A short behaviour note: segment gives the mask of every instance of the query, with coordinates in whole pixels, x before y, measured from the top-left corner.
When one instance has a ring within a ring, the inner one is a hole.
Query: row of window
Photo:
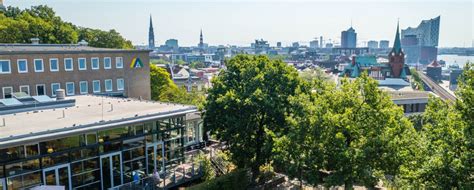
[[[10,60],[0,60],[0,74],[7,74],[12,72],[11,69]],[[18,59],[17,62],[18,73],[28,73],[28,59]],[[34,72],[44,72],[45,70],[43,59],[33,59]],[[59,59],[55,58],[51,58],[49,61],[49,68],[51,72],[59,72]],[[64,71],[74,71],[74,58],[64,58]],[[78,58],[76,62],[78,66],[77,65],[78,70],[87,70],[88,66],[87,65],[87,58]],[[93,70],[98,70],[100,67],[100,60],[97,56],[90,59],[90,68]],[[112,69],[112,57],[103,57],[103,69]],[[115,68],[119,69],[123,68],[123,57],[115,57]]]
[[[65,82],[65,89],[66,95],[75,95],[76,89],[76,82]],[[80,94],[89,94],[89,81],[80,81],[78,84]],[[92,93],[102,93],[101,84],[101,80],[92,80]],[[112,92],[114,84],[112,79],[107,79],[102,82],[104,82],[105,92]],[[13,87],[3,87],[2,90],[3,94],[3,98],[11,98],[13,92]],[[46,95],[46,86],[43,84],[37,84],[36,87],[36,95]],[[116,80],[116,91],[124,91],[125,86],[124,79],[120,78]],[[51,94],[53,97],[56,96],[56,90],[61,88],[61,83],[51,83]],[[30,95],[30,85],[21,85],[19,88],[20,92],[24,92]]]

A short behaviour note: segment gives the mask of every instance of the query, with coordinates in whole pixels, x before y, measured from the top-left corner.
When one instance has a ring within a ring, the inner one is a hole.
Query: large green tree
[[[419,181],[425,186],[429,188],[436,188],[449,189],[453,188],[462,189],[470,189],[474,188],[473,154],[474,112],[474,70],[471,64],[467,63],[460,80],[459,90],[456,92],[458,100],[454,106],[435,97],[430,98],[429,104],[423,118],[423,127],[420,133],[425,139],[424,154],[425,156],[423,164],[419,169]]]
[[[376,81],[364,74],[359,78],[352,81],[343,78],[341,86],[337,87],[333,84],[319,80],[314,83],[313,92],[310,96],[304,94],[293,102],[298,106],[291,106],[302,111],[287,118],[291,130],[276,142],[287,139],[285,143],[277,143],[283,147],[274,149],[277,155],[276,159],[284,159],[280,164],[300,179],[304,179],[313,184],[323,183],[328,186],[344,185],[346,189],[350,189],[357,184],[372,188],[381,180],[389,176],[399,176],[406,170],[410,170],[416,166],[409,162],[414,161],[418,152],[415,142],[419,139],[414,129],[408,119],[404,117],[402,109],[394,104],[386,93],[380,90]],[[278,156],[281,152],[283,156]]]
[[[273,144],[273,135],[280,133],[284,130],[285,122],[285,117],[289,114],[290,102],[289,97],[298,93],[302,86],[302,82],[294,68],[288,66],[282,60],[271,60],[264,56],[257,56],[239,55],[226,62],[227,70],[222,71],[213,81],[213,88],[209,92],[205,106],[204,120],[206,124],[206,129],[217,135],[218,139],[228,143],[232,159],[239,168],[250,168],[255,182],[259,174],[259,167],[270,160]]]
[[[39,38],[41,43],[56,44],[69,44],[76,43],[80,40],[84,40],[88,41],[90,46],[108,48],[123,48],[128,49],[133,48],[131,42],[125,39],[117,32],[115,30],[105,31],[80,27],[64,21],[58,16],[56,14],[52,8],[42,5],[34,6],[29,9],[22,10],[16,7],[8,7],[4,13],[0,13],[0,43],[30,43],[30,38]]]

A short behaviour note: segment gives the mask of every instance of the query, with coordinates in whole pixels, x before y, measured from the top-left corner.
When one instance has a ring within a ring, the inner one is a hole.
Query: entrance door
[[[71,182],[70,177],[71,179],[69,163],[68,164],[62,165],[49,168],[43,170],[43,173],[44,185],[60,186],[64,186],[66,190],[72,189],[71,188]]]
[[[146,152],[147,156],[146,155],[147,161],[147,173],[150,174],[151,174],[156,170],[159,172],[163,172],[164,170],[164,149],[163,142],[159,142],[159,143],[152,144],[147,146]]]
[[[122,159],[121,154],[119,151],[118,153],[114,153],[102,156],[101,157],[100,161],[101,167],[101,177],[102,189],[106,189],[115,187],[116,186],[121,185],[123,181],[122,174]]]
[[[38,96],[43,95],[45,95],[45,85],[43,84],[39,84],[41,85],[36,85],[36,91]]]

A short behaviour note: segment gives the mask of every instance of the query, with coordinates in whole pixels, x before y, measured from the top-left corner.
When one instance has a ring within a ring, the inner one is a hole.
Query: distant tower
[[[399,29],[399,23],[397,23],[397,30],[395,38],[393,47],[388,56],[389,58],[389,64],[392,70],[392,77],[396,78],[405,77],[405,72],[403,71],[404,67],[405,60],[405,56],[402,50],[401,45]]]
[[[203,39],[202,29],[201,28],[200,35],[200,41],[198,45],[199,50],[202,55],[204,52],[204,47],[205,49]]]
[[[148,45],[149,49],[155,49],[155,44],[154,31],[152,22],[152,18],[150,14],[149,34]]]
[[[198,46],[200,47],[198,48],[204,48],[203,37],[202,29],[201,28],[200,35],[200,41]]]
[[[320,40],[319,43],[320,41],[320,46],[318,47],[323,48],[323,36],[320,36]]]

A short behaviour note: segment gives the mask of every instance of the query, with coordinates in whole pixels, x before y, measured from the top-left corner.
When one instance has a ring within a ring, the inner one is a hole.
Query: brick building
[[[86,94],[94,94],[114,96],[121,96],[137,98],[150,99],[149,54],[149,50],[131,50],[98,48],[90,47],[84,42],[77,45],[62,45],[40,44],[36,43],[30,44],[0,44],[0,98],[10,98],[14,92],[24,92],[30,96],[46,95],[54,97],[56,89],[65,89],[67,96]]]

